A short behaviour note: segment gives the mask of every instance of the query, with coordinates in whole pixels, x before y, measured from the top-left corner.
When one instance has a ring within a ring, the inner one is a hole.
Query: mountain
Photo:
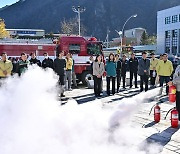
[[[105,40],[108,27],[110,31],[110,37],[118,37],[114,30],[121,30],[123,25],[127,18],[134,14],[138,15],[137,17],[130,20],[127,24],[125,28],[126,29],[137,27],[142,27],[147,29],[149,34],[156,33],[156,25],[157,11],[160,10],[175,6],[180,5],[180,0],[20,0],[20,1],[10,6],[0,9],[0,17],[5,19],[7,29],[8,28],[25,28],[44,29],[48,32],[53,32],[55,33],[60,32],[60,23],[65,19],[69,19],[75,17],[77,14],[72,11],[72,6],[81,6],[86,7],[86,11],[81,14],[81,21],[85,26],[87,30],[87,35],[91,35],[101,39],[101,40]]]

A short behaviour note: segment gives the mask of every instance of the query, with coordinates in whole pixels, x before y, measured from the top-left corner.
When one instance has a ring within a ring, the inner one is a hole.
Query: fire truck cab
[[[64,51],[65,55],[70,52],[73,56],[74,64],[74,70],[76,74],[78,81],[82,81],[84,85],[85,84],[87,83],[87,80],[91,80],[93,79],[92,72],[91,63],[89,58],[92,56],[93,56],[95,60],[95,56],[99,54],[103,55],[102,50],[102,42],[98,41],[97,40],[95,37],[90,37],[74,36],[63,36],[59,38],[59,42],[57,46],[57,51],[56,49],[57,54],[62,51]]]

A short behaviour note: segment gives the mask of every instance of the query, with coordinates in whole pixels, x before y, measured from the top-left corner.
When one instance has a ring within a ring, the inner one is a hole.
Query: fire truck
[[[87,80],[92,80],[93,78],[91,71],[91,64],[90,59],[89,61],[90,56],[95,56],[98,54],[102,54],[103,56],[102,49],[102,42],[98,41],[97,40],[97,39],[93,37],[89,37],[73,36],[61,36],[57,41],[50,43],[35,42],[19,40],[18,42],[17,40],[11,41],[1,41],[0,44],[0,53],[5,52],[7,53],[9,57],[20,57],[20,54],[23,52],[30,54],[31,52],[35,52],[37,56],[38,59],[43,60],[43,52],[47,52],[52,59],[55,59],[58,52],[63,51],[64,51],[65,55],[68,53],[72,53],[74,61],[74,66],[75,72],[77,76],[77,80],[78,82],[82,81],[84,85],[85,84],[87,83]]]
[[[91,64],[90,59],[89,61],[90,56],[95,56],[99,54],[103,55],[102,50],[102,42],[98,41],[97,40],[95,37],[90,37],[72,36],[64,36],[60,37],[57,48],[57,53],[61,51],[64,51],[65,55],[70,52],[73,56],[74,62],[75,62],[74,67],[75,71],[78,81],[82,81],[84,85],[85,84],[87,83],[87,80],[92,80],[93,78],[91,70]]]

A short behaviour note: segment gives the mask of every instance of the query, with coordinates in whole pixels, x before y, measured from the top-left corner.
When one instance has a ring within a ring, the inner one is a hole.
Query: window
[[[176,29],[174,30],[172,30],[172,37],[177,37],[178,30]]]
[[[165,24],[170,24],[171,22],[171,17],[169,16],[170,17],[166,17],[165,20]]]
[[[170,47],[170,39],[166,39],[165,44],[166,47]]]
[[[179,15],[179,23],[180,21],[180,13]]]
[[[168,54],[167,50],[168,52],[170,48],[170,31],[165,31],[165,47],[167,48],[166,51]]]
[[[172,23],[174,23],[178,22],[178,15],[173,15],[172,18]]]
[[[87,44],[87,53],[91,55],[95,55],[102,54],[101,49],[102,49],[101,45],[102,46],[99,42],[99,44],[88,43],[90,44]]]
[[[177,54],[177,50],[178,40],[178,30],[176,29],[174,30],[172,30],[172,52],[174,55]]]
[[[77,54],[80,53],[80,44],[69,44],[69,52],[73,54]]]
[[[170,38],[170,31],[165,31],[165,38]]]

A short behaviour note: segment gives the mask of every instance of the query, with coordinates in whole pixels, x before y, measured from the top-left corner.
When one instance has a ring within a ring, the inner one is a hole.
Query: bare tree
[[[70,34],[78,35],[78,22],[77,18],[72,18],[68,20],[66,20],[64,19],[61,23],[61,32],[65,34],[72,35]],[[84,25],[82,23],[81,25],[81,34],[84,35],[85,35],[86,31],[86,29]]]

